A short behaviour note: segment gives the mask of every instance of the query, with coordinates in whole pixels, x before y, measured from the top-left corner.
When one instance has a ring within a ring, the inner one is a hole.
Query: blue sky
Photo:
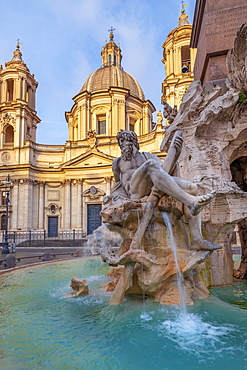
[[[13,52],[18,38],[20,39],[23,59],[39,84],[36,95],[38,117],[43,121],[38,125],[37,136],[37,142],[44,144],[64,144],[67,139],[67,124],[65,118],[65,111],[69,111],[73,104],[72,98],[78,93],[89,74],[95,70],[101,67],[101,54],[102,47],[109,38],[108,30],[112,25],[115,29],[115,42],[120,44],[123,56],[122,63],[123,68],[137,79],[144,91],[146,99],[150,99],[157,109],[162,109],[161,103],[161,85],[165,75],[164,66],[161,61],[163,50],[162,45],[170,31],[176,27],[181,8],[181,0],[35,0],[1,0],[0,47],[0,65],[12,59]],[[195,0],[188,0],[186,10],[192,24],[195,4]],[[156,122],[156,112],[152,119]]]

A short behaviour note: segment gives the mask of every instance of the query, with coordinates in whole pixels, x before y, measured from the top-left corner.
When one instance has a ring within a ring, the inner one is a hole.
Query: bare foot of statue
[[[214,196],[215,195],[211,193],[209,194],[198,196],[195,197],[196,199],[197,200],[189,205],[188,206],[189,209],[191,214],[194,216],[198,215],[201,211],[204,206],[208,204],[213,200]]]
[[[222,247],[221,245],[215,244],[209,241],[205,240],[201,238],[202,239],[194,239],[191,244],[190,249],[190,250],[194,250],[198,251],[205,250],[211,251],[215,250],[223,248]]]

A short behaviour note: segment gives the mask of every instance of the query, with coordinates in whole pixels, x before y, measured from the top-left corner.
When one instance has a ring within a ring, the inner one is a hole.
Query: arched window
[[[10,125],[8,125],[5,131],[5,138],[4,143],[7,144],[13,144],[14,142],[14,130],[12,126]]]
[[[32,88],[28,83],[27,87],[26,96],[26,101],[28,104],[28,106],[32,108]]]
[[[247,247],[246,243],[247,237],[247,218],[243,218],[237,225],[238,229],[238,233],[239,241],[238,239],[236,245],[232,247],[233,254],[241,255],[241,261],[238,268],[236,268],[241,274],[242,278],[245,279],[247,278]],[[232,181],[236,183],[242,191],[247,192],[246,174],[246,170],[247,156],[243,156],[236,159],[231,163],[230,168],[232,177]],[[234,244],[234,239],[233,242]]]
[[[5,230],[6,228],[6,216],[4,213],[1,217],[1,230]]]
[[[6,193],[7,192],[3,191],[1,193],[1,205],[2,205],[6,206]]]
[[[106,134],[106,115],[97,115],[97,133],[98,135],[102,134]]]
[[[129,126],[129,130],[135,132],[135,124],[136,120],[134,118],[130,117]]]
[[[189,45],[188,45],[181,47],[181,69],[182,73],[186,73],[190,72],[190,50]]]
[[[13,101],[14,84],[14,80],[12,79],[8,79],[7,82],[7,92],[6,101]]]
[[[55,205],[51,205],[50,208],[51,213],[55,213],[56,211],[56,206]]]

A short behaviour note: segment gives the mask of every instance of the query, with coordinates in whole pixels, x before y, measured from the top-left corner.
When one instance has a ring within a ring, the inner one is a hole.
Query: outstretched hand
[[[177,136],[174,141],[173,144],[178,154],[179,153],[180,153],[182,149],[183,144],[183,140],[182,136]]]

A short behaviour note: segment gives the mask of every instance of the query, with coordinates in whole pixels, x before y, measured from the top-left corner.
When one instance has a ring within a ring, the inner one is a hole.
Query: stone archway
[[[14,130],[13,126],[9,125],[8,125],[5,130],[5,134],[4,141],[5,144],[14,144]]]
[[[2,214],[0,218],[0,226],[1,230],[5,230],[6,228],[6,215],[4,214]]]
[[[239,235],[242,253],[240,265],[238,269],[234,274],[235,277],[240,278],[247,278],[247,217],[238,223],[238,233]],[[230,166],[232,176],[232,180],[238,185],[241,190],[247,192],[247,156],[243,156],[234,160]]]

